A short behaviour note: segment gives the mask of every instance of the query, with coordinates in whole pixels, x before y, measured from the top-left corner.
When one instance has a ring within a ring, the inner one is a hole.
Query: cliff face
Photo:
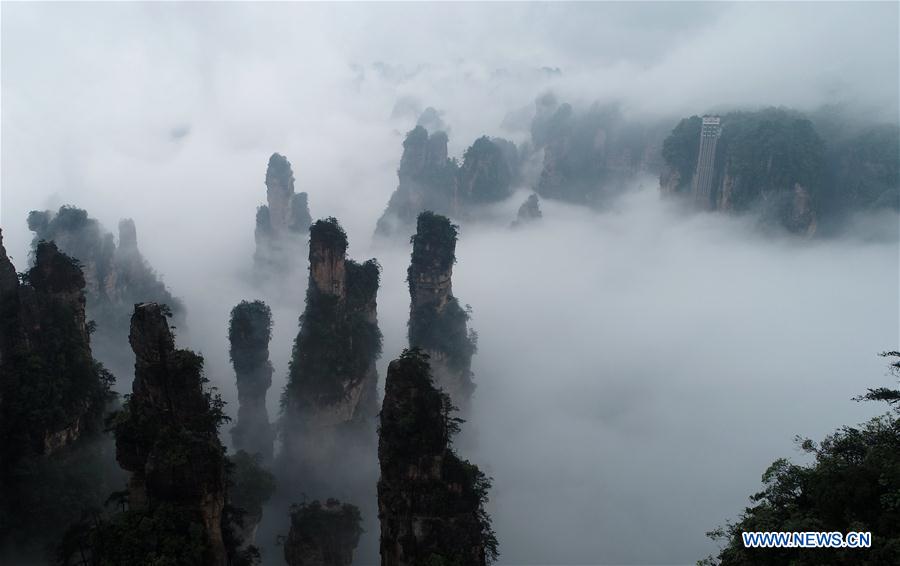
[[[455,250],[458,228],[445,217],[429,212],[424,212],[418,217],[416,234],[412,238],[413,248],[407,277],[411,299],[408,333],[410,346],[423,349],[431,358],[432,372],[438,385],[443,388],[460,407],[466,408],[474,388],[471,370],[471,359],[476,349],[475,333],[466,328],[469,316],[452,293],[452,268],[455,261]]]
[[[225,565],[227,561],[223,532],[226,482],[224,449],[219,440],[217,430],[222,420],[221,402],[204,390],[205,379],[201,375],[203,359],[189,350],[176,350],[165,307],[155,303],[135,304],[129,337],[135,356],[135,376],[132,394],[115,420],[116,452],[121,467],[131,473],[128,496],[131,510],[153,516],[157,511],[174,512],[178,519],[159,528],[190,531],[192,524],[201,527],[195,534],[202,549],[203,564]]]
[[[102,431],[101,416],[111,396],[109,389],[113,377],[92,358],[89,332],[85,311],[85,279],[77,263],[51,243],[42,242],[35,247],[35,264],[25,275],[23,284],[19,284],[14,269],[4,250],[0,253],[0,308],[3,316],[0,325],[0,362],[3,372],[0,394],[0,425],[4,470],[24,456],[51,454],[79,439],[82,435]]]
[[[79,518],[85,509],[101,505],[106,496],[108,477],[104,469],[103,414],[115,395],[111,393],[112,375],[93,359],[90,344],[90,328],[85,317],[84,278],[78,264],[51,243],[42,242],[35,247],[34,267],[24,274],[21,285],[3,246],[0,232],[0,562],[30,563],[46,544],[55,544],[66,526]]]
[[[32,211],[28,218],[28,226],[35,234],[34,245],[41,241],[54,241],[60,250],[78,260],[84,273],[87,316],[97,322],[97,330],[94,336],[94,349],[97,356],[117,374],[127,377],[132,371],[131,354],[126,341],[132,307],[137,302],[152,301],[170,305],[176,325],[183,326],[185,311],[181,302],[173,296],[149,265],[138,249],[136,229],[133,221],[127,218],[119,223],[119,242],[117,246],[112,234],[105,231],[96,219],[90,218],[85,210],[62,206],[55,215],[48,211]]]
[[[265,180],[267,203],[257,209],[255,234],[256,248],[254,256],[254,265],[258,275],[262,277],[280,275],[296,270],[301,257],[305,252],[305,238],[311,224],[307,192],[294,193],[294,177],[290,162],[282,155],[275,153],[269,159]]]
[[[240,534],[243,526],[252,531],[254,525],[241,524],[239,517],[261,513],[261,507],[272,491],[272,476],[259,467],[259,458],[240,451],[229,465],[217,429],[226,420],[221,399],[205,387],[207,380],[202,376],[203,358],[188,350],[177,349],[169,324],[170,311],[166,306],[155,303],[134,304],[129,340],[135,356],[135,375],[131,394],[110,422],[115,438],[116,460],[130,475],[127,492],[114,492],[106,501],[119,503],[120,512],[94,513],[68,531],[57,551],[61,564],[178,564],[188,566],[248,566],[258,562],[258,550],[244,544]]]
[[[273,454],[274,433],[271,427],[266,407],[266,395],[271,383],[273,368],[269,358],[268,344],[271,338],[272,318],[271,311],[267,305],[261,301],[243,301],[232,309],[229,329],[230,355],[236,374],[239,401],[238,420],[231,432],[235,449],[261,454],[263,461],[271,462]]]
[[[513,167],[517,164],[509,162],[509,149],[505,152],[502,144],[512,144],[505,140],[494,141],[484,136],[475,141],[473,145],[466,150],[463,157],[463,163],[459,173],[459,200],[467,206],[485,203],[498,202],[510,196],[513,176]],[[511,154],[515,155],[514,145]]]
[[[839,217],[855,211],[889,210],[900,211],[900,164],[897,159],[900,148],[900,127],[893,125],[869,126],[846,139],[840,139],[831,144],[828,151],[828,191],[822,207],[830,216]]]
[[[344,504],[334,499],[328,499],[323,506],[317,499],[311,503],[292,506],[290,532],[284,544],[284,556],[288,566],[349,566],[352,562],[353,553],[359,541],[362,530],[360,526],[361,518],[359,510],[354,505]]]
[[[543,166],[536,189],[541,197],[594,206],[604,206],[609,199],[622,192],[638,172],[655,170],[659,165],[655,159],[663,136],[656,128],[626,121],[616,106],[594,105],[586,110],[578,112],[568,104],[560,104],[551,96],[545,96],[537,100],[536,114],[531,127],[533,147],[543,151]]]
[[[734,112],[721,117],[722,130],[716,149],[712,193],[715,211],[738,213],[756,212],[762,223],[781,226],[794,233],[811,235],[816,231],[819,208],[827,185],[824,143],[809,120],[795,112],[774,108],[755,112]],[[661,192],[665,194],[689,193],[697,165],[701,119],[695,115],[681,121],[664,142],[662,155],[667,164],[660,179]]]
[[[458,458],[450,447],[450,439],[457,430],[459,421],[452,417],[450,398],[434,386],[430,375],[428,357],[416,349],[405,352],[389,365],[382,409],[378,452],[381,472],[378,488],[378,504],[381,527],[381,565],[386,566],[416,566],[426,564],[451,564],[484,565],[497,557],[497,543],[484,507],[490,483],[477,467]]]
[[[375,415],[375,389],[378,382],[374,364],[381,352],[381,335],[377,325],[376,302],[380,268],[373,259],[361,264],[346,259],[347,238],[335,218],[315,222],[310,231],[310,272],[305,311],[302,316],[290,366],[290,375],[284,398],[288,415],[310,430],[329,428],[370,419]]]
[[[462,165],[448,157],[448,136],[440,131],[430,134],[421,124],[409,132],[403,143],[403,151],[398,172],[399,183],[376,227],[376,236],[406,235],[411,231],[415,220],[421,211],[430,210],[455,218],[466,219],[476,216],[479,206],[502,200],[510,195],[512,183],[517,179],[519,163],[517,149],[511,141],[496,138],[492,139],[484,136],[475,141],[464,153]]]
[[[19,284],[15,268],[8,256],[2,241],[2,229],[0,229],[0,296],[16,290]]]
[[[447,147],[448,139],[446,133],[440,131],[430,134],[423,126],[417,126],[407,134],[403,144],[403,151],[398,172],[399,183],[376,227],[376,235],[387,236],[407,234],[417,214],[424,209],[439,210],[452,215],[457,208],[458,196],[458,173],[459,167],[456,161],[449,159]]]

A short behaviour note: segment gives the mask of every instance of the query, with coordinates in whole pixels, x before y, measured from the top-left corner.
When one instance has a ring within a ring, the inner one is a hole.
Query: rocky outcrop
[[[132,394],[115,420],[114,427],[117,459],[122,468],[131,472],[128,493],[130,510],[152,516],[157,512],[175,512],[176,522],[162,524],[150,521],[159,528],[190,531],[192,523],[201,529],[196,535],[203,548],[202,564],[225,565],[228,561],[223,534],[223,526],[226,497],[226,465],[224,449],[218,437],[218,427],[224,418],[221,402],[205,390],[202,374],[203,359],[189,350],[176,349],[168,318],[169,312],[165,306],[154,303],[135,304],[129,338],[135,357],[135,375]],[[162,539],[164,533],[154,533]]]
[[[183,328],[185,311],[181,302],[172,295],[139,251],[135,223],[130,219],[122,220],[119,225],[119,241],[117,245],[112,234],[104,230],[97,220],[90,218],[85,210],[64,205],[55,215],[49,211],[32,211],[28,218],[29,228],[35,233],[34,242],[35,247],[40,241],[54,241],[60,250],[78,260],[84,273],[87,316],[97,322],[97,328],[93,338],[95,355],[121,377],[130,375],[132,370],[131,353],[126,340],[132,308],[135,303],[150,301],[169,305],[176,325]]]
[[[552,95],[545,95],[536,101],[536,112],[531,129],[533,148],[543,151],[543,166],[535,191],[542,197],[597,207],[605,206],[608,201],[623,191],[639,172],[655,170],[658,166],[655,157],[658,153],[663,134],[655,127],[626,120],[616,105],[594,105],[580,112],[567,103],[559,104]]]
[[[490,482],[476,466],[459,458],[450,447],[451,438],[458,430],[460,420],[453,418],[450,398],[433,385],[427,356],[417,349],[406,351],[389,365],[380,422],[378,451],[381,475],[378,484],[378,507],[381,526],[381,566],[415,566],[427,564],[448,564],[485,565],[497,557],[497,543],[484,507]]]
[[[506,140],[495,141],[483,136],[475,141],[464,153],[462,166],[459,172],[459,201],[467,207],[480,204],[502,201],[510,196],[515,162],[509,163],[509,148],[505,152],[503,144],[512,144]],[[511,156],[515,156],[515,146],[513,145]]]
[[[375,398],[377,379],[375,363],[381,352],[381,335],[377,325],[377,293],[381,268],[374,259],[360,264],[346,258],[347,237],[335,218],[316,221],[310,229],[309,282],[305,310],[300,322],[300,330],[295,343],[285,401],[288,415],[308,429],[325,429],[372,419],[376,413]]]
[[[323,506],[318,500],[308,503],[292,506],[290,531],[284,543],[284,556],[288,566],[349,566],[352,562],[353,554],[362,533],[360,511],[354,505],[342,504],[338,500],[328,499]]]
[[[19,283],[15,268],[8,256],[2,240],[2,229],[0,229],[0,296],[7,294],[16,290]]]
[[[398,172],[399,183],[376,227],[376,236],[406,235],[420,210],[429,209],[441,211],[449,215],[456,211],[458,187],[458,163],[448,158],[447,148],[448,138],[446,133],[440,131],[430,134],[423,126],[417,126],[408,133],[403,143],[403,151]]]
[[[513,183],[518,177],[519,160],[516,145],[507,140],[483,136],[475,141],[464,153],[462,166],[457,160],[448,157],[448,137],[444,131],[430,133],[420,124],[408,133],[403,143],[403,150],[398,175],[399,183],[376,227],[376,236],[408,235],[411,231],[418,214],[425,210],[431,210],[450,217],[464,220],[474,217],[481,206],[503,200],[510,195]]]
[[[53,242],[40,242],[34,249],[34,267],[23,275],[21,284],[3,246],[0,233],[0,563],[31,563],[46,545],[56,544],[64,529],[87,509],[103,505],[109,478],[103,438],[103,416],[114,395],[110,390],[113,378],[92,356],[90,335],[93,325],[87,322],[85,314],[85,280],[77,262],[60,251]]]
[[[262,301],[243,301],[232,309],[229,328],[230,356],[236,374],[239,404],[237,423],[231,432],[235,449],[260,454],[264,462],[271,462],[273,455],[274,433],[270,424],[266,404],[266,395],[272,380],[273,368],[269,358],[269,342],[271,338],[272,320],[271,309]]]
[[[843,218],[856,211],[891,210],[900,211],[900,163],[896,157],[900,152],[900,128],[895,124],[883,124],[865,127],[861,131],[830,143],[827,158],[828,190],[819,207],[833,218]]]
[[[797,234],[812,235],[817,229],[819,210],[828,183],[825,161],[825,145],[810,121],[797,112],[781,109],[770,108],[755,112],[732,112],[721,117],[721,136],[717,142],[711,192],[715,211],[736,213],[756,212],[763,224],[779,226]],[[685,194],[689,192],[697,166],[700,143],[701,119],[695,115],[680,121],[663,144],[663,156],[666,166],[660,178],[660,189],[663,194]]]
[[[111,396],[109,389],[113,377],[92,358],[89,329],[85,312],[85,280],[77,262],[60,251],[54,243],[42,242],[35,247],[34,264],[19,284],[14,268],[4,250],[0,251],[0,308],[3,316],[0,325],[0,359],[3,371],[0,386],[0,432],[3,469],[26,456],[51,454],[74,442],[87,433],[97,433],[102,429],[101,416]]]
[[[258,457],[239,452],[230,464],[217,432],[226,419],[221,398],[206,386],[207,380],[202,376],[203,358],[189,350],[177,349],[170,325],[171,312],[166,306],[155,303],[134,304],[129,340],[135,357],[135,375],[131,394],[117,413],[108,421],[115,436],[115,455],[120,466],[130,474],[126,492],[114,492],[106,501],[118,503],[118,512],[91,514],[67,532],[58,550],[60,564],[178,564],[188,566],[220,566],[258,563],[258,550],[241,539],[244,527],[252,533],[254,527],[241,519],[261,511],[262,504],[272,494],[272,476],[258,467]]]
[[[257,275],[262,278],[280,275],[298,270],[301,259],[305,253],[306,236],[311,224],[307,192],[295,193],[293,172],[289,161],[282,155],[275,153],[269,159],[265,180],[267,204],[257,208],[255,235],[256,249],[254,256],[254,264]]]
[[[433,374],[438,385],[447,391],[456,404],[465,409],[474,389],[471,370],[471,359],[476,349],[476,334],[468,328],[469,313],[462,308],[452,292],[452,268],[456,260],[455,255],[458,228],[446,217],[427,211],[418,216],[416,233],[412,239],[413,248],[407,277],[411,300],[408,334],[410,346],[421,348],[430,356]]]
[[[511,226],[514,227],[524,226],[542,218],[542,213],[540,207],[539,197],[535,194],[530,194],[519,208],[517,214],[517,218],[512,222]]]

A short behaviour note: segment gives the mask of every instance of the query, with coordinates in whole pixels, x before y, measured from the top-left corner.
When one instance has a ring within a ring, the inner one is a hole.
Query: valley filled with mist
[[[2,129],[0,295],[0,451],[5,489],[0,499],[0,563],[135,564],[148,557],[188,564],[625,564],[752,564],[726,534],[713,541],[706,533],[741,520],[762,530],[841,530],[849,524],[876,533],[868,564],[891,564],[899,537],[896,506],[879,507],[875,518],[844,511],[767,524],[748,510],[771,464],[782,457],[807,470],[833,456],[827,443],[803,445],[885,414],[886,445],[899,439],[895,396],[874,397],[892,405],[853,402],[873,387],[896,388],[896,357],[878,355],[900,348],[900,66],[897,4],[186,4],[4,4],[2,10]],[[853,563],[854,555],[822,555],[798,563]],[[876,482],[888,495],[900,488],[895,471]],[[896,469],[896,454],[867,469]]]

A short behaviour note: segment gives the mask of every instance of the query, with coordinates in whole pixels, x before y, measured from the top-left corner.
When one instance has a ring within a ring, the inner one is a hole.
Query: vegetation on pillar
[[[442,131],[429,132],[419,124],[405,136],[398,174],[398,185],[376,227],[376,236],[407,235],[420,212],[424,210],[432,210],[451,217],[465,219],[473,216],[479,206],[500,201],[508,197],[519,170],[519,153],[514,143],[500,138],[480,137],[464,152],[462,166],[456,158],[448,157],[448,135]]]
[[[281,404],[289,416],[300,416],[348,401],[351,391],[360,396],[351,402],[371,404],[371,408],[359,405],[349,408],[354,417],[374,416],[375,363],[381,352],[382,336],[377,324],[376,299],[380,281],[380,266],[373,258],[361,264],[345,258],[348,240],[337,219],[329,218],[314,223],[310,230],[310,278],[306,296],[306,307],[300,319],[300,329],[293,348],[288,381]]]
[[[411,298],[411,310],[408,328],[409,346],[421,348],[432,353],[441,353],[451,371],[464,373],[465,388],[469,388],[471,380],[469,372],[477,341],[475,333],[466,328],[470,315],[452,294],[452,267],[456,260],[455,255],[458,227],[447,218],[426,210],[418,217],[416,234],[410,239],[413,247],[407,277]]]
[[[130,375],[133,370],[131,355],[127,340],[132,309],[135,303],[149,301],[169,305],[176,326],[182,327],[185,323],[185,307],[169,290],[141,253],[138,247],[135,223],[130,218],[120,221],[118,244],[113,235],[85,210],[70,206],[61,206],[56,213],[49,211],[32,211],[28,217],[28,227],[34,233],[33,248],[41,241],[54,241],[60,250],[78,261],[84,274],[87,317],[97,322],[93,343],[94,355],[120,377]]]
[[[452,438],[463,421],[454,416],[454,408],[448,395],[433,385],[428,356],[418,349],[409,349],[389,365],[379,431],[379,456],[381,475],[378,485],[379,518],[381,522],[381,554],[383,566],[406,564],[451,565],[483,565],[494,561],[498,554],[498,544],[485,508],[491,481],[475,465],[459,458],[451,448]]]
[[[732,112],[721,117],[722,134],[717,144],[713,180],[713,199],[717,209],[736,212],[758,211],[763,223],[781,226],[791,231],[811,233],[815,228],[817,217],[827,185],[826,170],[826,146],[810,120],[800,113],[779,108],[770,108],[754,112]],[[668,191],[686,191],[691,185],[698,158],[701,118],[693,116],[681,121],[664,141],[662,153],[668,169],[661,180]]]
[[[136,357],[136,371],[132,394],[128,396],[122,408],[110,421],[110,428],[115,433],[117,458],[122,468],[132,473],[127,492],[114,493],[111,502],[120,504],[122,511],[111,515],[97,513],[78,528],[71,530],[60,548],[61,562],[65,564],[193,564],[202,565],[251,564],[259,557],[255,548],[244,548],[234,530],[240,512],[228,505],[228,471],[231,467],[218,436],[219,426],[228,420],[223,411],[224,404],[202,374],[203,358],[188,350],[176,349],[167,318],[171,313],[164,305],[146,303],[136,305],[129,338]]]
[[[259,452],[267,460],[271,460],[273,447],[274,434],[271,427],[266,407],[266,395],[271,383],[273,368],[269,358],[269,346],[272,330],[272,311],[263,301],[242,301],[231,310],[229,329],[230,357],[236,373],[239,402],[238,422],[231,432],[235,447],[252,453]]]
[[[34,266],[19,279],[3,248],[0,234],[0,415],[0,561],[40,560],[48,547],[55,544],[67,525],[79,519],[83,511],[103,502],[115,474],[110,469],[109,445],[102,440],[103,415],[116,396],[110,391],[115,378],[91,355],[90,336],[94,324],[85,320],[85,280],[78,262],[60,251],[53,242],[38,242],[35,247]]]

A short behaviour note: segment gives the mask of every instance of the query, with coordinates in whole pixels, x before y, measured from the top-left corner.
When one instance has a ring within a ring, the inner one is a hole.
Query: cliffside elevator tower
[[[720,116],[707,116],[702,117],[702,123],[697,165],[693,180],[692,193],[695,206],[700,210],[709,210],[711,206],[711,192],[714,173],[716,149],[717,142],[721,134]]]

